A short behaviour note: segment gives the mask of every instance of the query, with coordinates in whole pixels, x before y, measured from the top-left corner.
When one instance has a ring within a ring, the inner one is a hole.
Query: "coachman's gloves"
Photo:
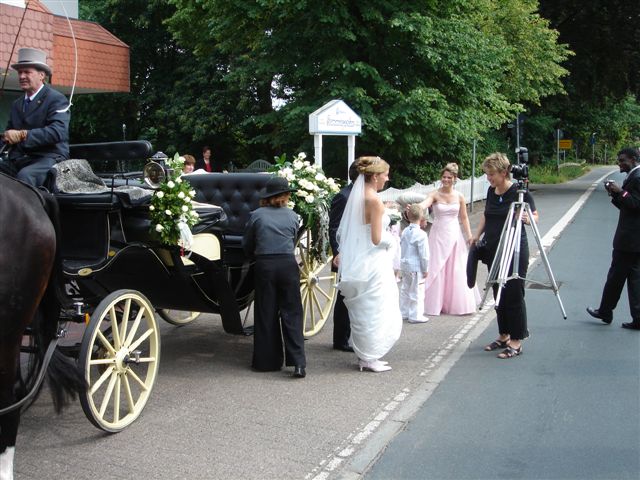
[[[9,144],[16,144],[26,140],[27,136],[27,130],[6,130],[3,135],[4,141]]]

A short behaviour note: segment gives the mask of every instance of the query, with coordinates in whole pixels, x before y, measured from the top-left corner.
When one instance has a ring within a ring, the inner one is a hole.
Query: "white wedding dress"
[[[386,228],[389,224],[389,216],[383,215],[382,241],[376,246],[371,242],[371,225],[353,220],[362,217],[358,211],[358,216],[352,217],[349,225],[344,228],[348,240],[344,244],[351,244],[351,248],[343,249],[343,243],[340,239],[340,266],[338,287],[343,295],[345,304],[348,308],[351,327],[351,343],[355,352],[360,359],[366,362],[378,360],[386,354],[400,337],[402,326],[402,318],[399,306],[399,295],[394,273],[391,247],[394,241],[393,236]],[[357,184],[361,177],[357,180],[349,199],[350,203],[354,194],[358,195]]]

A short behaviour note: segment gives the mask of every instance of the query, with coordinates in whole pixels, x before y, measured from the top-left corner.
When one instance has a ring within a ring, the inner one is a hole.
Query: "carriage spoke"
[[[141,308],[138,313],[134,322],[130,330],[127,338],[125,341],[125,346],[129,346],[136,334],[142,318],[144,314],[144,308]]]
[[[147,390],[147,386],[132,369],[129,369],[128,374],[139,384],[142,389],[146,391]]]
[[[92,395],[96,393],[104,382],[114,371],[114,366],[110,366],[110,367],[105,370],[105,371],[99,378],[91,387],[89,391],[89,393]]]
[[[316,289],[316,297],[319,292],[327,301],[331,301],[333,297],[331,296],[326,292],[319,286],[317,284],[315,291]]]
[[[129,413],[133,412],[135,407],[135,403],[128,378],[128,375],[124,375],[124,381],[125,393],[127,402],[128,410]],[[130,370],[127,371],[130,372]]]
[[[114,304],[110,310],[109,316],[110,316],[112,334],[113,338],[113,344],[116,349],[120,349],[121,345],[119,333],[117,313]]]
[[[90,360],[89,364],[92,366],[97,365],[104,365],[115,364],[115,359],[113,358],[103,358],[105,359],[100,359]]]
[[[108,340],[101,331],[97,331],[97,336],[98,338],[102,344],[108,351],[112,356],[115,356],[117,352],[116,351]]]
[[[126,299],[124,308],[123,312],[122,321],[121,331],[120,332],[119,337],[126,340],[127,336],[127,330],[129,319],[131,307],[131,298]]]
[[[121,375],[119,372],[116,377],[116,381],[113,398],[113,421],[116,422],[120,420],[120,407],[121,385]]]
[[[103,417],[110,401],[117,378],[118,374],[114,371],[112,373],[100,407],[99,412],[100,416]]]
[[[309,305],[308,310],[308,316],[310,320],[311,328],[312,329],[314,329],[316,325],[316,313],[314,307],[314,302],[312,301],[312,297],[310,296],[308,301]]]
[[[317,295],[314,294],[312,297],[313,302],[316,307],[319,314],[321,315],[322,313],[322,306],[321,306],[319,301]]]
[[[134,350],[145,340],[152,334],[153,334],[154,330],[152,329],[148,329],[139,338],[133,343],[128,347],[130,351]]]
[[[154,357],[142,357],[139,359],[135,361],[138,363],[150,363],[156,361],[156,358]]]

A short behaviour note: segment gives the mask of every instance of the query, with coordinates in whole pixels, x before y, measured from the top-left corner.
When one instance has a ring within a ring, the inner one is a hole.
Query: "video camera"
[[[517,160],[516,164],[512,165],[510,171],[514,180],[526,183],[528,180],[529,173],[528,162],[528,149],[525,147],[518,147],[515,151]]]

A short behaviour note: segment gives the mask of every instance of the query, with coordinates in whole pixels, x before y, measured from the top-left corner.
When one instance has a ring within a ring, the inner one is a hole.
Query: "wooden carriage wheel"
[[[83,366],[88,387],[86,393],[80,396],[82,407],[88,419],[97,427],[108,432],[116,432],[120,431],[136,420],[142,411],[152,391],[158,369],[160,356],[160,338],[152,306],[142,294],[133,290],[118,290],[105,297],[98,305],[84,334],[80,354],[80,365]]]
[[[323,263],[312,256],[311,250],[314,240],[311,230],[305,229],[297,244],[297,258],[300,271],[301,293],[303,309],[304,327],[304,337],[311,337],[320,331],[331,314],[337,291],[336,284],[336,274],[331,271],[331,256]]]
[[[157,311],[160,316],[166,321],[171,324],[176,326],[180,326],[188,324],[200,316],[201,312],[166,309],[158,309]]]

